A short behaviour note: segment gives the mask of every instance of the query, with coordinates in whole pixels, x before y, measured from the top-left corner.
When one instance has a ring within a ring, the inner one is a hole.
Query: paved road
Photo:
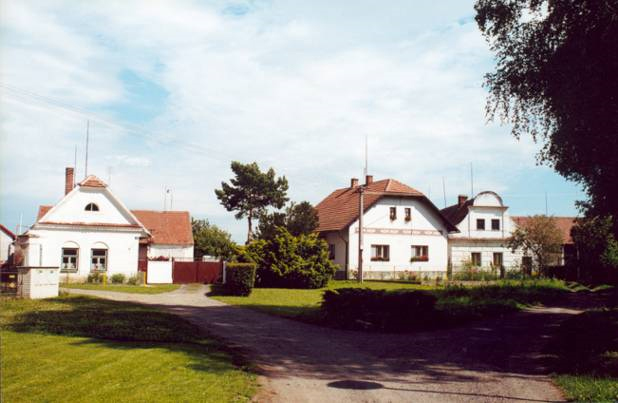
[[[537,308],[500,318],[479,322],[460,328],[412,334],[374,334],[317,327],[225,304],[206,297],[207,288],[203,286],[198,289],[185,287],[170,293],[147,295],[71,289],[66,291],[118,300],[158,305],[197,324],[210,333],[226,340],[228,344],[243,350],[261,371],[263,388],[256,400],[278,402],[468,402],[514,402],[525,401],[536,402],[563,401],[563,396],[547,377],[541,348],[552,329],[567,317],[581,311],[564,308]]]

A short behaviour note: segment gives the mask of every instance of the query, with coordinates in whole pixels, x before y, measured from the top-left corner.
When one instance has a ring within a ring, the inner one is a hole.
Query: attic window
[[[85,211],[99,211],[99,206],[94,203],[90,203],[85,207]]]

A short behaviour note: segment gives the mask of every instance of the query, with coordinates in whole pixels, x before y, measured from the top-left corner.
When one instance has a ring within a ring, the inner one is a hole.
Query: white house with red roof
[[[74,273],[81,277],[86,276],[91,272],[122,273],[128,276],[136,275],[141,261],[144,265],[148,258],[156,258],[162,256],[166,258],[193,259],[193,241],[190,216],[188,212],[176,211],[166,211],[162,212],[142,210],[131,211],[114,195],[105,183],[95,176],[90,175],[74,187],[73,168],[67,168],[65,179],[65,194],[59,202],[52,206],[41,206],[36,221],[26,233],[19,237],[18,243],[22,253],[22,266],[60,266],[61,272]]]
[[[446,277],[448,258],[448,234],[458,230],[441,213],[439,209],[421,192],[393,179],[373,181],[373,177],[368,175],[362,188],[364,192],[363,239],[363,278],[382,279],[395,279],[404,278],[413,272],[424,277]],[[352,179],[350,186],[335,190],[316,206],[319,220],[318,232],[329,244],[331,258],[339,267],[338,277],[353,278],[358,270],[360,187],[357,179]]]

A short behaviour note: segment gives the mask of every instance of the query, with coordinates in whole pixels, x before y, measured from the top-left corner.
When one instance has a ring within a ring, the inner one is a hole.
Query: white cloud
[[[360,176],[364,136],[370,136],[370,170],[378,177],[395,177],[433,195],[441,192],[441,177],[446,177],[449,198],[468,189],[469,162],[474,160],[478,186],[499,190],[508,189],[509,179],[532,166],[534,145],[526,140],[516,146],[505,128],[484,125],[485,92],[481,88],[482,76],[491,66],[490,54],[474,23],[458,23],[472,8],[455,1],[452,8],[410,6],[408,2],[389,8],[363,3],[355,10],[337,7],[283,3],[265,3],[241,9],[247,14],[227,16],[225,1],[206,6],[196,2],[52,2],[42,5],[35,1],[4,4],[2,24],[6,33],[1,43],[0,81],[104,115],[107,121],[110,107],[116,107],[128,96],[118,74],[128,68],[165,89],[169,94],[162,114],[136,128],[123,121],[120,126],[96,122],[91,145],[89,172],[106,177],[111,166],[113,190],[132,208],[157,208],[162,205],[164,188],[173,188],[176,207],[208,216],[232,229],[237,239],[243,239],[244,223],[236,223],[217,201],[212,190],[230,177],[229,160],[257,161],[265,167],[272,166],[291,181],[290,197],[317,202],[334,188],[347,185],[350,176]],[[83,151],[84,116],[14,92],[2,97],[2,183],[19,178],[19,185],[2,188],[3,197],[30,196],[38,188],[37,200],[44,204],[62,189],[62,167],[72,163],[74,143]]]

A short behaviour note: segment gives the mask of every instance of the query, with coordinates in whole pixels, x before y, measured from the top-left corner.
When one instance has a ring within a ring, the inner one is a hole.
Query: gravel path
[[[563,401],[563,396],[546,375],[545,357],[539,353],[549,334],[564,318],[582,311],[565,308],[535,308],[519,313],[476,323],[460,328],[410,334],[376,334],[323,328],[228,305],[206,297],[207,287],[192,288],[184,287],[169,293],[150,295],[71,289],[66,291],[118,300],[158,305],[197,324],[213,335],[223,338],[232,346],[243,350],[262,373],[263,388],[256,400],[278,402],[396,402],[407,401],[430,402],[512,402],[525,401],[536,402]]]

